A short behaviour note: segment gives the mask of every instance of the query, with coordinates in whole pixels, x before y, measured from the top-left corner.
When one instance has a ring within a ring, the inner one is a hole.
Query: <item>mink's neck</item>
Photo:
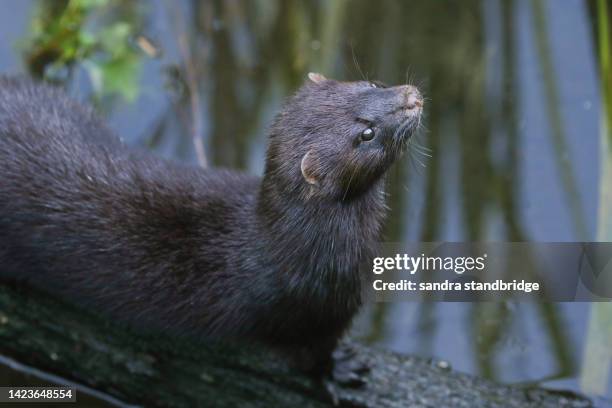
[[[256,213],[259,237],[265,244],[261,246],[272,263],[283,269],[283,273],[301,282],[310,281],[309,290],[314,290],[322,285],[332,290],[337,289],[344,293],[361,289],[362,277],[358,271],[361,263],[368,261],[376,247],[385,213],[384,190],[384,180],[378,181],[371,189],[360,196],[349,201],[326,201],[316,198],[304,198],[304,194],[297,194],[281,188],[269,178],[264,178],[258,198]]]

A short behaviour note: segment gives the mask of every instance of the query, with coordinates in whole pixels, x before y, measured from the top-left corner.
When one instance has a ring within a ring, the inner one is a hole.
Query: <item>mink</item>
[[[128,147],[88,108],[66,96],[61,90],[23,78],[0,77],[0,277],[22,281],[127,322],[199,336],[261,342],[302,356],[311,371],[328,371],[332,352],[362,303],[365,277],[358,266],[373,257],[385,215],[384,174],[402,153],[420,121],[423,100],[418,90],[409,84],[391,87],[368,81],[342,82],[311,73],[305,84],[287,100],[271,126],[263,178],[224,169],[206,169],[173,162]]]

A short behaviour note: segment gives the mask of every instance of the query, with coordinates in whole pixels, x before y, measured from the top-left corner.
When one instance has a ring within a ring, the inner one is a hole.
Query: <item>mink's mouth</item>
[[[395,154],[401,155],[406,150],[409,141],[420,126],[421,116],[421,108],[418,108],[418,112],[415,108],[408,111],[404,111],[404,117],[394,131],[392,136],[390,139],[391,142],[389,147]]]

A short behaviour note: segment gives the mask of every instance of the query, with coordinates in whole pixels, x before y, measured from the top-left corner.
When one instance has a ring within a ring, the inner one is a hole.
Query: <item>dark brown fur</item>
[[[316,76],[290,99],[272,126],[264,179],[225,170],[205,170],[178,164],[129,150],[91,112],[54,89],[25,80],[0,78],[0,275],[33,284],[129,322],[198,335],[257,340],[289,350],[305,350],[314,365],[323,364],[361,304],[363,276],[358,273],[358,264],[368,260],[374,250],[385,212],[383,174],[400,153],[418,121],[421,107],[414,107],[416,89],[409,87],[379,88],[367,82],[343,83]],[[370,125],[377,132],[373,141],[361,141],[361,132]]]

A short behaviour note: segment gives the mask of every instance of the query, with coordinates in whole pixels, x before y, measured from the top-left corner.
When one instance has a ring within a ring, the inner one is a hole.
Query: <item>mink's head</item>
[[[319,74],[310,73],[308,81],[285,105],[272,126],[267,158],[265,180],[268,185],[274,185],[277,191],[301,196],[335,200],[348,200],[367,192],[380,178],[405,149],[408,141],[419,125],[423,102],[422,96],[415,87],[408,85],[388,87],[380,83],[367,81],[345,82],[328,79]]]

